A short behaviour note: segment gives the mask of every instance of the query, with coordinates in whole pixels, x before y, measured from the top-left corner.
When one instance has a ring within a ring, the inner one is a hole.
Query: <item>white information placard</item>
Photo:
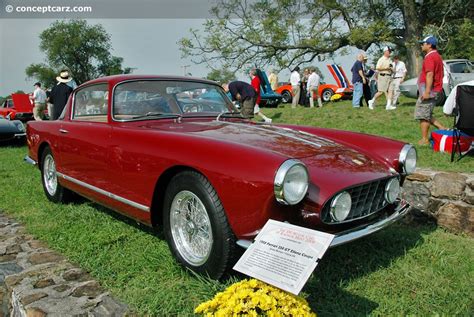
[[[235,270],[247,275],[294,294],[298,295],[314,270],[319,259],[321,259],[334,238],[334,235],[281,222],[270,219],[257,236],[254,243],[248,248],[233,268]]]

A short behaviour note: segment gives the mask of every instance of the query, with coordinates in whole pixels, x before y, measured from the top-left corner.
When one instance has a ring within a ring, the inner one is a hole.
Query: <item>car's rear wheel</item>
[[[232,263],[236,247],[234,235],[229,225],[224,209],[214,188],[204,176],[194,171],[186,171],[174,176],[167,188],[164,201],[163,220],[165,236],[172,252],[180,264],[197,272],[218,280],[225,273]]]
[[[72,192],[62,186],[58,181],[58,177],[56,167],[56,163],[54,157],[50,148],[48,146],[43,152],[41,158],[41,175],[44,192],[49,200],[58,203],[63,203],[71,201],[73,196]]]
[[[284,90],[281,95],[282,95],[282,103],[290,103],[292,99],[292,95],[291,94],[288,90]]]
[[[328,88],[327,88],[322,91],[322,97],[321,95],[322,101],[326,102],[330,101],[331,98],[334,94],[333,90]]]

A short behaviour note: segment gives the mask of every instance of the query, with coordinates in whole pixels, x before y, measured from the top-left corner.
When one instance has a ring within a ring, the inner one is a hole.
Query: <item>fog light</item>
[[[331,218],[335,221],[339,221],[337,222],[343,221],[347,218],[350,212],[352,203],[351,195],[347,192],[342,192],[335,197],[331,203],[330,208],[330,212]]]
[[[392,178],[392,179],[388,181],[385,187],[385,200],[390,204],[395,202],[399,195],[401,190],[400,191],[400,187],[399,180],[396,178]]]

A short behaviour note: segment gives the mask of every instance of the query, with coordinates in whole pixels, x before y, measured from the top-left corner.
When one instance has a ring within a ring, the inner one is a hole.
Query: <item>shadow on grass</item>
[[[378,307],[378,304],[368,299],[353,294],[343,289],[350,281],[387,267],[396,259],[404,256],[409,249],[423,243],[422,235],[435,230],[434,225],[414,226],[395,224],[376,234],[348,244],[328,250],[325,256],[302,291],[309,294],[308,301],[313,310],[320,316],[326,316],[341,315],[348,316],[369,314]]]

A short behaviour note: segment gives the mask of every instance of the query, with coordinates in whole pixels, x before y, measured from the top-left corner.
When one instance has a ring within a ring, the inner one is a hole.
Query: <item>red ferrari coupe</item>
[[[343,244],[380,230],[404,216],[410,206],[400,198],[400,188],[407,174],[414,171],[416,164],[415,147],[405,143],[372,135],[306,126],[261,124],[243,118],[219,85],[214,82],[196,78],[129,75],[119,75],[97,79],[86,83],[74,90],[61,117],[55,121],[32,121],[27,124],[28,161],[39,166],[45,194],[49,200],[60,203],[71,200],[78,194],[151,226],[162,227],[173,254],[182,265],[215,278],[221,277],[233,264],[237,246],[248,247],[269,218],[336,234],[331,246]],[[219,97],[210,99],[200,97],[209,94]]]

